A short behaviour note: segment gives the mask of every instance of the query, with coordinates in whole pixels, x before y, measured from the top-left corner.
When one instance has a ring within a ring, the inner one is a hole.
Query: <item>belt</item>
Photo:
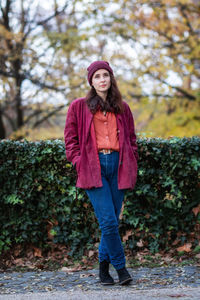
[[[99,152],[105,154],[103,155],[108,154],[110,154],[115,151],[111,149],[102,149],[100,150],[99,151]]]

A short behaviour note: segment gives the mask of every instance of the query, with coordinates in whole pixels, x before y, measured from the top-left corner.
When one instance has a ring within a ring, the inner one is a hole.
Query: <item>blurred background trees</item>
[[[62,138],[67,106],[74,98],[84,96],[89,87],[86,81],[86,68],[93,60],[104,59],[110,61],[116,75],[123,97],[130,105],[136,120],[137,131],[148,136],[156,136],[167,137],[172,135],[181,136],[200,135],[200,94],[199,90],[200,56],[200,47],[199,38],[200,30],[199,1],[193,0],[175,0],[147,1],[143,0],[93,1],[82,0],[76,1],[53,0],[46,1],[2,0],[0,11],[0,138],[24,138],[31,139]]]
[[[200,67],[200,41],[199,37],[200,31],[200,2],[191,0],[149,1],[141,0],[139,1],[122,1],[109,17],[108,21],[103,26],[103,32],[107,34],[111,33],[113,41],[117,41],[122,50],[121,44],[128,48],[126,54],[129,58],[129,64],[122,77],[121,81],[125,78],[128,85],[126,89],[129,100],[132,104],[133,111],[137,112],[137,126],[140,130],[145,131],[150,134],[162,136],[175,135],[181,136],[188,135],[199,134],[200,108],[199,89]],[[117,59],[117,52],[115,56]]]

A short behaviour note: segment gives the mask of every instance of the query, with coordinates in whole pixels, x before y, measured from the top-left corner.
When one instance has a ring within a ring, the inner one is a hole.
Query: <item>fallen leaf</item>
[[[192,209],[192,211],[196,217],[200,211],[200,203],[198,206]]]
[[[189,253],[191,250],[192,244],[191,243],[187,243],[182,246],[177,248],[178,253],[179,252],[183,252],[181,251]]]
[[[170,262],[174,259],[173,258],[167,255],[164,257],[163,256],[163,260],[166,262]]]
[[[19,256],[20,252],[21,254],[22,248],[20,245],[16,245],[18,246],[14,249],[14,255],[15,257]]]
[[[144,245],[143,240],[142,242],[141,238],[139,242],[137,242],[137,246],[139,247],[143,247]]]
[[[35,269],[35,266],[34,265],[30,263],[26,263],[25,266],[30,269]],[[37,267],[37,266],[36,265],[36,267]]]
[[[72,272],[71,269],[72,268],[63,267],[62,266],[61,271],[66,272]]]
[[[14,262],[16,265],[21,265],[22,267],[23,263],[24,263],[22,258],[17,258],[19,259],[15,259]]]
[[[89,250],[88,255],[90,257],[92,257],[95,253],[95,251],[91,250]]]
[[[42,253],[41,249],[37,248],[38,247],[33,247],[34,255],[34,257],[42,257]]]
[[[137,284],[147,282],[151,281],[149,280],[151,279],[144,278],[136,280],[136,282]]]
[[[175,246],[181,241],[177,239],[171,244],[174,246]]]
[[[89,273],[83,273],[85,274],[80,274],[80,278],[91,277],[95,276],[95,274]]]
[[[75,267],[70,267],[72,268],[68,267],[62,267],[61,270],[62,271],[70,273],[80,271],[82,270],[81,266],[77,266]]]
[[[33,251],[30,249],[28,249],[26,255],[28,259],[33,259],[34,258]]]
[[[127,230],[125,235],[123,237],[123,242],[127,241],[130,235],[131,237],[132,233],[132,230]]]

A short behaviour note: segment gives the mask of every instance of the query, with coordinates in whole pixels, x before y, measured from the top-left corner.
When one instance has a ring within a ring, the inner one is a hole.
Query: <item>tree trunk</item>
[[[17,75],[16,80],[16,89],[17,87],[15,99],[16,107],[16,116],[17,120],[16,118],[17,129],[18,129],[24,125],[23,114],[22,104],[21,91],[22,80]]]
[[[5,139],[6,137],[6,133],[5,128],[3,122],[3,117],[1,107],[0,108],[0,139]]]

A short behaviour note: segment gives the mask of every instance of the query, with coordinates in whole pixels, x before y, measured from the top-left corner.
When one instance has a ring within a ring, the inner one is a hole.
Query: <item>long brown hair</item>
[[[102,111],[113,112],[116,114],[122,113],[124,110],[122,98],[121,94],[118,88],[117,83],[113,75],[109,72],[110,75],[111,85],[108,91],[107,97],[105,102],[97,93],[93,86],[87,94],[85,99],[88,106],[91,112],[94,114],[99,110]]]

